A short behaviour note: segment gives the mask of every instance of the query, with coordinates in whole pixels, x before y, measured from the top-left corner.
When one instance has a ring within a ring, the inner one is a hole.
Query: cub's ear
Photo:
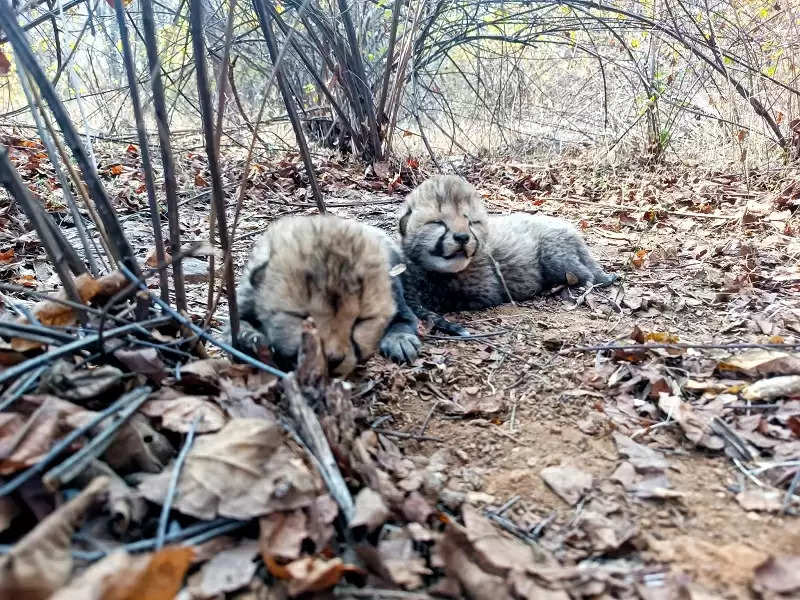
[[[253,269],[252,270],[249,275],[249,280],[250,284],[254,289],[260,286],[264,279],[265,271],[269,263],[268,259]]]
[[[407,222],[412,212],[410,207],[406,207],[406,211],[399,220],[399,230],[402,237],[406,235]]]

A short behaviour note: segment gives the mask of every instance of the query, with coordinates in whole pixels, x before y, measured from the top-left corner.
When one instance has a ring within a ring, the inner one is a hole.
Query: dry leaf
[[[105,478],[97,478],[78,495],[49,515],[10,549],[9,553],[0,558],[0,598],[23,598],[27,600],[45,599],[65,584],[71,576],[73,563],[71,551],[71,538],[76,526],[82,521],[85,514],[99,499],[105,492],[109,481]]]
[[[5,251],[0,251],[0,264],[7,264],[11,262],[15,259],[15,252],[13,248],[11,248]]]
[[[41,404],[22,426],[19,418],[4,422],[5,426],[0,431],[0,474],[7,475],[36,464],[50,449],[56,441],[97,414],[71,403],[52,396],[27,396],[27,401]]]
[[[544,469],[540,472],[540,475],[547,485],[561,498],[570,505],[576,505],[583,495],[591,489],[593,482],[592,475],[576,468],[552,466]]]
[[[368,487],[363,487],[355,498],[355,512],[350,524],[351,529],[359,527],[364,527],[369,532],[373,531],[384,523],[387,519],[389,515],[389,510],[384,501],[382,496]]]
[[[757,590],[785,594],[800,592],[800,556],[772,556],[756,568],[754,574],[753,587]]]
[[[403,535],[381,541],[378,545],[378,554],[382,562],[382,566],[393,583],[408,590],[413,590],[419,588],[423,585],[423,576],[432,574],[431,570],[427,568],[425,559],[416,551],[410,538]]]
[[[289,596],[296,596],[306,593],[326,590],[336,585],[346,573],[362,573],[361,569],[353,565],[345,564],[339,557],[328,560],[320,558],[307,557],[291,562],[285,567],[290,579],[289,584]]]
[[[159,473],[163,471],[166,465],[175,455],[176,451],[163,434],[155,430],[144,415],[136,413],[129,420],[118,432],[113,442],[103,455],[103,459],[115,470],[122,473],[136,472]]]
[[[779,490],[773,489],[759,489],[744,490],[736,495],[736,499],[740,506],[745,510],[751,511],[778,512],[782,509],[782,495]]]
[[[618,451],[620,455],[626,457],[638,473],[663,473],[669,466],[669,465],[663,454],[646,446],[639,444],[628,437],[618,432],[614,432],[613,437]]]
[[[10,73],[11,67],[11,63],[10,61],[4,52],[0,51],[0,75],[6,76]]]
[[[669,396],[662,394],[658,403],[660,410],[670,416],[679,424],[687,438],[697,445],[713,450],[721,450],[724,446],[724,440],[711,432],[711,418],[701,412],[696,410],[689,404],[674,396]]]
[[[800,374],[800,355],[774,350],[752,350],[719,362],[718,369],[722,372],[733,372],[751,376],[780,375]]]
[[[260,531],[259,538],[260,551],[263,557],[269,557],[285,561],[290,561],[299,558],[303,540],[309,536],[306,524],[306,517],[302,510],[287,512],[276,512],[260,519],[259,524]]]
[[[0,533],[6,530],[17,515],[19,514],[20,510],[18,506],[10,496],[2,496],[0,499]]]
[[[245,540],[236,547],[222,551],[205,564],[197,574],[190,578],[189,588],[196,597],[203,598],[212,598],[226,593],[235,591],[248,585],[254,577],[258,565],[254,560],[259,554],[259,543],[251,540]]]
[[[143,571],[136,573],[126,572],[118,577],[107,594],[103,596],[103,600],[173,600],[181,587],[185,574],[191,564],[195,552],[189,547],[170,546],[150,555]]]
[[[175,432],[186,433],[191,429],[193,421],[197,418],[196,433],[208,433],[218,431],[226,424],[226,418],[221,408],[204,397],[198,396],[179,396],[174,398],[159,400],[150,400],[141,407],[141,412],[149,417],[161,419],[161,427]]]
[[[741,394],[744,399],[750,401],[768,401],[783,397],[787,397],[800,396],[800,375],[788,375],[760,380],[748,386],[742,390]]]
[[[297,458],[284,445],[285,436],[281,427],[274,421],[262,419],[233,419],[217,433],[198,436],[183,466],[173,509],[206,521],[221,516],[247,520],[277,510],[288,510],[308,506],[318,494],[317,489],[318,482],[301,459]],[[146,498],[160,505],[163,501],[171,475],[171,468],[159,474],[144,477],[138,488]]]
[[[156,348],[146,347],[147,348],[126,349],[122,349],[114,351],[114,357],[130,371],[139,374],[144,375],[151,381],[159,386],[167,374],[165,365],[161,359]]]

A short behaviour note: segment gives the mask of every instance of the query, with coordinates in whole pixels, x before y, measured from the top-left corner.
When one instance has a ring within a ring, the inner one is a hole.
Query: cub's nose
[[[341,365],[345,359],[345,355],[337,355],[333,356],[328,356],[327,359],[328,369],[330,373],[333,373],[337,367]]]
[[[453,236],[454,241],[458,243],[463,246],[469,241],[470,237],[469,233],[454,233]]]

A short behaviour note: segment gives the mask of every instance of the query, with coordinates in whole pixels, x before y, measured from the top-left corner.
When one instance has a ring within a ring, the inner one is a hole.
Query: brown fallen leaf
[[[479,559],[475,556],[464,529],[454,523],[449,523],[437,548],[447,576],[457,581],[470,598],[477,600],[510,600],[511,596],[505,578],[486,571],[479,564]],[[463,593],[458,597],[464,597]]]
[[[419,589],[423,584],[423,576],[432,574],[431,570],[427,568],[425,559],[416,551],[410,538],[404,535],[400,535],[392,538],[381,540],[378,545],[378,552],[384,567],[393,583],[407,590]]]
[[[73,562],[71,551],[71,538],[76,526],[81,522],[88,511],[103,495],[108,485],[108,480],[104,478],[97,478],[78,495],[49,515],[10,549],[7,555],[0,557],[0,598],[23,598],[27,600],[46,599],[54,592],[66,584],[72,572]]]
[[[10,496],[2,496],[0,499],[0,534],[8,528],[14,519],[20,512],[19,507]]]
[[[180,433],[187,433],[192,427],[193,422],[197,419],[196,433],[208,433],[219,431],[225,424],[226,418],[221,408],[202,396],[179,396],[168,399],[158,399],[150,400],[141,407],[140,411],[149,417],[161,419],[161,428]]]
[[[144,415],[136,413],[129,420],[118,432],[113,442],[103,455],[104,461],[116,471],[123,473],[139,472],[152,473],[159,473],[163,471],[169,461],[176,455],[176,451],[167,438],[153,427]]]
[[[303,540],[309,537],[306,517],[302,510],[297,510],[288,512],[276,512],[264,517],[259,520],[259,545],[262,556],[274,558],[283,561],[290,561],[299,558]]]
[[[6,475],[17,472],[38,462],[48,452],[55,442],[72,430],[93,417],[96,413],[84,409],[76,405],[52,396],[28,396],[24,398],[32,404],[39,404],[31,416],[21,425],[21,419],[12,417],[12,421],[5,423],[0,440],[0,474]]]
[[[335,534],[333,524],[339,511],[338,506],[329,494],[324,494],[317,497],[308,509],[308,537],[313,542],[315,551],[320,552],[329,545]]]
[[[95,280],[90,274],[82,274],[75,279],[75,284],[82,301],[87,304],[99,297],[108,298],[129,282],[121,273],[115,272]],[[33,306],[32,313],[43,326],[62,326],[72,325],[77,322],[77,313],[73,307],[51,300],[43,300]],[[21,352],[45,346],[41,343],[14,337],[11,341],[13,347]],[[68,299],[65,291],[61,290],[53,296],[60,300]],[[22,318],[20,323],[28,323],[28,319]]]
[[[776,350],[751,350],[719,362],[717,369],[724,374],[732,372],[750,376],[783,375],[800,374],[800,355]]]
[[[382,525],[387,519],[390,513],[381,495],[374,491],[368,487],[363,487],[355,498],[355,512],[353,517],[350,522],[350,528],[353,529],[364,527],[369,533]]]
[[[114,351],[114,357],[126,367],[129,371],[143,375],[158,386],[167,375],[166,368],[157,351],[155,348],[145,347],[146,348],[126,349],[122,349]]]
[[[454,394],[452,401],[440,403],[440,409],[447,414],[465,416],[491,416],[502,412],[505,406],[502,394],[494,394],[484,395],[476,392],[472,394],[465,390]]]
[[[741,393],[742,397],[746,400],[751,401],[768,401],[783,397],[789,397],[800,396],[800,375],[787,375],[760,380],[744,388]]]
[[[724,446],[724,440],[711,432],[711,418],[701,412],[696,410],[689,404],[676,396],[668,396],[664,394],[660,397],[658,405],[661,411],[670,416],[678,423],[688,439],[697,445],[713,450],[721,450]]]
[[[188,588],[195,598],[211,598],[243,588],[249,584],[255,575],[258,566],[254,559],[259,555],[259,543],[252,540],[245,540],[237,546],[220,552],[209,561],[204,564],[200,571],[190,578]]]
[[[646,446],[640,444],[634,441],[630,438],[618,432],[614,432],[612,435],[620,455],[626,457],[638,473],[662,473],[670,466],[663,454]]]
[[[593,482],[592,475],[579,469],[571,467],[555,466],[547,467],[540,472],[540,475],[547,485],[561,498],[570,505],[576,505],[583,495],[591,489]]]
[[[364,572],[354,565],[346,564],[338,557],[329,560],[313,557],[305,557],[290,563],[285,567],[290,579],[288,588],[290,596],[297,596],[305,593],[323,591],[336,585],[346,573],[355,573],[360,574]]]
[[[40,392],[50,393],[63,399],[86,404],[91,400],[103,396],[118,396],[126,378],[125,374],[119,369],[110,365],[102,365],[93,369],[79,369],[65,359],[55,363],[42,378]],[[103,407],[107,404],[102,401]]]
[[[753,586],[756,591],[786,594],[800,592],[800,556],[771,556],[754,570]]]
[[[319,481],[300,458],[294,455],[285,444],[285,434],[277,422],[263,419],[232,419],[217,433],[198,436],[183,466],[174,505],[175,510],[206,521],[221,515],[241,520],[256,517],[278,510],[289,510],[310,505],[318,494]],[[169,467],[159,474],[145,476],[139,486],[141,493],[148,499],[158,504],[163,502],[171,475]]]
[[[736,495],[736,500],[743,509],[748,511],[779,512],[782,508],[782,503],[783,496],[778,489],[758,489],[745,490]]]

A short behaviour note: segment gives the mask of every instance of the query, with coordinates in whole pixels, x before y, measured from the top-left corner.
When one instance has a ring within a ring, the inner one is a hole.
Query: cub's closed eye
[[[309,313],[305,313],[290,311],[284,311],[284,313],[288,315],[299,319],[304,320],[309,317]]]
[[[483,223],[483,221],[477,220],[475,221],[470,221],[470,224],[473,225],[482,225]]]
[[[446,223],[444,221],[438,220],[434,220],[436,221],[431,221],[425,224],[428,225],[440,225],[446,227],[447,227]]]

